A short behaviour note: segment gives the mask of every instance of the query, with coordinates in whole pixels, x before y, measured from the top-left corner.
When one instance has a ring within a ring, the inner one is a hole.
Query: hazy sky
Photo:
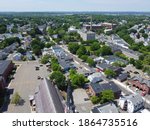
[[[0,11],[150,11],[150,0],[0,0]]]

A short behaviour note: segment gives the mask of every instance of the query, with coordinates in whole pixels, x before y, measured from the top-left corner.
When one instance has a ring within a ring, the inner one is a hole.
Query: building
[[[150,94],[150,80],[148,79],[143,79],[145,78],[135,76],[135,77],[132,78],[128,80],[129,84],[132,85],[132,86],[137,88],[143,91],[143,94]]]
[[[108,90],[112,90],[114,94],[115,98],[119,98],[121,93],[121,91],[119,87],[113,82],[111,81],[112,82],[102,84],[98,83],[90,83],[89,87],[89,91],[92,96],[99,96],[103,91]]]
[[[9,75],[14,67],[14,63],[13,65],[12,61],[6,60],[8,61],[0,61],[0,88],[2,88],[6,87],[7,83],[7,82]]]
[[[129,74],[127,73],[123,73],[119,75],[117,79],[121,82],[126,81],[129,76]]]
[[[17,53],[13,55],[13,60],[18,61],[20,61],[22,58],[22,54],[21,53]]]
[[[96,30],[98,30],[102,28],[102,25],[100,24],[91,24],[93,25],[89,24],[83,24],[83,28],[87,30],[91,30],[91,29],[95,31]]]
[[[109,104],[109,102],[98,106],[92,107],[94,108],[90,111],[93,113],[119,113],[118,109],[114,103],[110,102]]]
[[[97,72],[98,73],[93,73],[93,74],[88,76],[88,80],[92,83],[96,83],[103,80],[102,79],[101,73]]]
[[[91,40],[95,40],[95,33],[91,31],[79,30],[78,31],[78,32],[83,40],[86,41]]]
[[[132,95],[120,97],[118,104],[118,105],[121,109],[126,110],[130,113],[134,113],[144,108],[144,102],[141,96],[137,94],[132,94]]]
[[[69,28],[68,27],[68,32],[71,33],[76,33],[77,31],[76,27],[72,26]]]
[[[116,24],[104,22],[104,23],[101,24],[101,26],[106,28],[109,29],[114,29],[117,25]]]
[[[31,104],[32,111],[34,111],[38,113],[64,113],[65,111],[65,103],[57,87],[49,80],[45,78],[42,81],[41,79],[41,84],[38,86],[34,95],[30,97],[30,106]]]

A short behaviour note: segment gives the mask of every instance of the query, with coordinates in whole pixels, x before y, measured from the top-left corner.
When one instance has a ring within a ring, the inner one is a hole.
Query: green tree
[[[93,96],[90,98],[93,104],[97,104],[100,103],[100,98],[96,96]]]
[[[51,63],[51,67],[53,71],[61,71],[61,68],[59,64],[57,63],[53,63],[52,65]]]
[[[50,59],[50,55],[44,55],[41,59],[41,63],[43,64],[47,64],[48,63]]]
[[[69,51],[74,54],[76,54],[78,49],[79,49],[80,46],[78,44],[70,43],[69,42],[68,47]]]
[[[50,76],[50,80],[51,78],[56,84],[59,89],[63,91],[66,91],[67,88],[66,83],[66,79],[62,72],[58,71],[54,71]]]
[[[90,67],[94,67],[95,65],[95,63],[93,59],[89,57],[88,57],[86,61]]]
[[[86,54],[87,52],[86,48],[84,47],[86,46],[81,45],[77,51],[77,53],[78,57],[82,57],[81,56]]]
[[[17,51],[18,52],[22,54],[25,54],[26,52],[26,50],[22,48],[18,48]]]
[[[113,101],[115,99],[114,94],[112,90],[104,90],[101,94],[101,103],[105,103],[111,101]]]
[[[113,70],[109,69],[106,69],[104,72],[107,77],[112,78],[116,76],[116,74]]]
[[[88,59],[88,56],[86,55],[82,55],[81,58],[84,62]]]
[[[6,32],[7,30],[7,26],[4,24],[0,24],[0,34],[2,34]]]
[[[21,97],[18,92],[14,92],[16,93],[12,96],[11,103],[17,105],[20,103],[21,99]]]
[[[100,48],[101,54],[103,56],[108,55],[112,55],[112,53],[111,48],[105,45],[104,46]]]
[[[138,60],[135,62],[135,65],[136,69],[142,69],[143,68],[143,64],[142,61]]]
[[[99,49],[100,49],[100,44],[96,42],[94,42],[90,47],[91,52],[92,51],[95,51]]]

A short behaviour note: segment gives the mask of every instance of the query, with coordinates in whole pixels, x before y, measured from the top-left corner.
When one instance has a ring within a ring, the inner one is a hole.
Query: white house
[[[92,83],[95,83],[103,80],[102,79],[101,73],[97,72],[98,73],[93,73],[93,74],[88,76],[88,80]]]
[[[72,26],[68,29],[69,34],[70,33],[72,33],[77,32],[77,31],[76,27]]]
[[[137,94],[131,94],[133,95],[125,96],[121,97],[119,100],[118,104],[121,109],[127,110],[127,112],[132,113],[139,111],[141,108],[142,110],[144,106],[144,102],[141,96]]]
[[[17,53],[13,55],[13,60],[19,61],[20,59],[21,61],[22,55],[21,53]]]

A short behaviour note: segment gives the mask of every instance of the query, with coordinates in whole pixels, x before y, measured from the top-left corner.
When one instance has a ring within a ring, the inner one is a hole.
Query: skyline
[[[12,0],[8,0],[2,1],[0,0],[0,12],[48,12],[55,11],[53,12],[66,11],[74,11],[72,12],[81,11],[96,11],[117,12],[119,11],[124,12],[128,11],[129,12],[150,12],[150,7],[149,9],[150,1],[148,0],[125,0],[127,1],[119,0],[104,0],[106,1],[100,0],[72,0],[70,3],[70,0],[29,0],[13,0],[13,3]]]

